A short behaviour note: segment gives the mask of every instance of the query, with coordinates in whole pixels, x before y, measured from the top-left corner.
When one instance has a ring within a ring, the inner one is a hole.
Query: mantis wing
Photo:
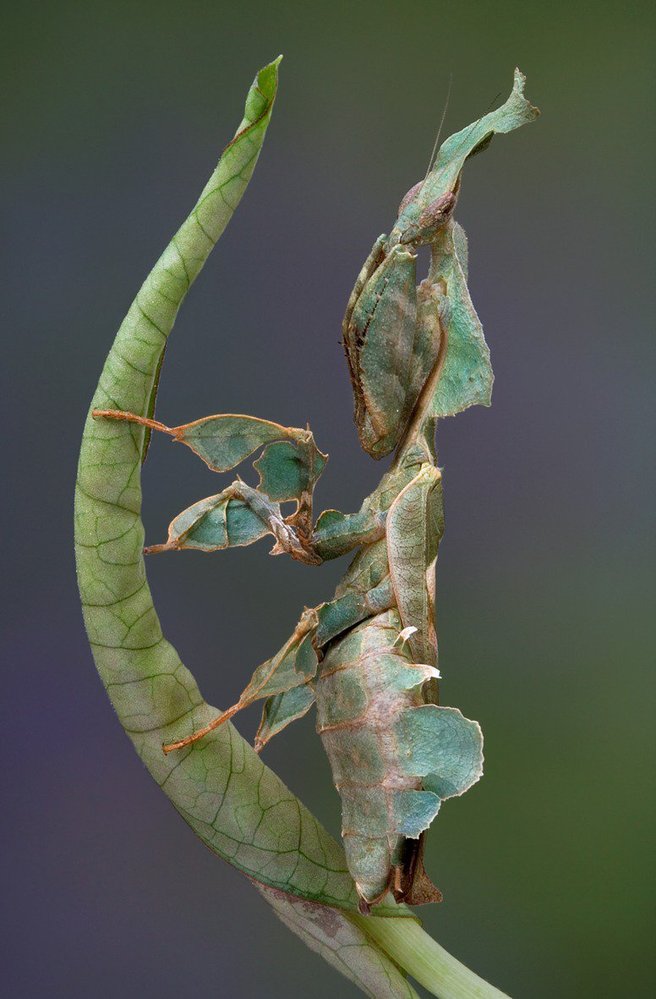
[[[450,222],[440,234],[433,247],[430,280],[446,289],[440,308],[440,323],[445,342],[444,359],[426,415],[434,417],[452,416],[474,404],[490,406],[493,380],[489,349],[485,340],[481,323],[471,300],[466,279],[467,257],[466,235],[457,223]]]
[[[412,382],[412,360],[417,321],[416,256],[398,244],[388,249],[378,240],[356,284],[344,321],[344,339],[355,398],[355,421],[363,448],[374,458],[381,458],[392,450],[399,439],[414,401],[409,392]],[[370,269],[368,280],[363,279]]]

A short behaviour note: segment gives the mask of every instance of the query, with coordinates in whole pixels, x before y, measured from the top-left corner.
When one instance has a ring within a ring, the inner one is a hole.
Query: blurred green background
[[[219,3],[21,3],[3,9],[3,395],[14,429],[3,434],[11,513],[5,516],[4,874],[6,994],[17,997],[270,996],[356,996],[355,990],[286,931],[243,878],[203,850],[142,769],[108,706],[83,635],[74,582],[71,533],[73,476],[84,413],[115,329],[142,278],[191,204],[240,117],[243,97],[257,67],[284,52],[278,103],[256,177],[232,225],[183,308],[167,357],[157,412],[176,424],[212,412],[250,412],[296,426],[308,421],[331,460],[317,493],[320,506],[355,509],[383,471],[359,451],[338,327],[353,280],[375,236],[392,224],[399,198],[424,172],[452,72],[446,135],[481,115],[498,92],[505,98],[516,63],[528,74],[527,94],[544,112],[538,123],[497,141],[467,167],[457,215],[470,235],[471,289],[491,347],[497,380],[492,410],[474,409],[441,425],[438,444],[445,477],[447,529],[437,572],[443,699],[481,722],[486,738],[486,777],[472,792],[446,806],[429,836],[428,865],[446,900],[421,916],[442,945],[517,999],[653,996],[653,852],[654,576],[652,407],[654,178],[653,7],[646,3]],[[191,554],[154,559],[148,569],[164,626],[213,703],[231,704],[256,664],[280,646],[303,607],[328,597],[343,565],[312,569],[269,558],[262,545],[212,558]],[[158,439],[145,470],[148,539],[159,541],[172,514],[219,486],[199,461]],[[339,806],[310,717],[272,744],[266,759],[333,831],[339,828]],[[247,736],[257,724],[254,712],[238,723]]]

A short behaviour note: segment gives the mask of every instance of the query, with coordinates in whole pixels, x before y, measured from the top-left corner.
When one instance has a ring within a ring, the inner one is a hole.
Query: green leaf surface
[[[341,848],[229,723],[199,743],[166,757],[161,745],[207,724],[218,712],[204,701],[193,678],[162,633],[147,582],[142,552],[140,464],[145,428],[132,423],[93,419],[92,409],[116,409],[145,415],[151,403],[152,389],[165,343],[184,295],[231,216],[253,172],[272,109],[277,79],[277,62],[259,73],[249,95],[244,123],[224,153],[201,198],[147,278],[118,333],[103,370],[84,430],[76,491],[75,532],[78,579],[85,621],[97,668],[121,722],[148,770],[195,832],[210,849],[259,882],[325,904],[351,909],[358,903]]]
[[[313,542],[322,559],[326,560],[338,557],[360,545],[369,545],[384,535],[384,521],[382,515],[366,500],[360,511],[353,514],[345,514],[333,509],[323,511],[318,519],[313,536]]]
[[[302,685],[313,679],[317,671],[318,657],[312,643],[313,635],[317,625],[317,614],[312,610],[305,611],[291,636],[276,655],[256,668],[249,683],[242,693],[235,709],[240,710],[257,700],[280,694]]]

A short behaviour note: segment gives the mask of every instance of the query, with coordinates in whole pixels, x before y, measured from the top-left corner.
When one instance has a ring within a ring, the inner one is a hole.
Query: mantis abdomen
[[[422,785],[421,760],[429,755],[434,733],[430,725],[421,732],[416,723],[417,716],[444,710],[424,704],[423,684],[437,672],[431,666],[413,663],[407,644],[400,637],[402,626],[398,611],[392,609],[360,624],[330,647],[323,660],[316,686],[317,724],[342,803],[342,832],[349,868],[365,905],[376,903],[401,876],[406,838],[417,839],[435,816],[441,804],[440,795]]]

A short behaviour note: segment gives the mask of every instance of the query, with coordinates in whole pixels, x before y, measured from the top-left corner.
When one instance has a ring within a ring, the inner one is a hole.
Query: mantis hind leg
[[[309,685],[316,675],[319,659],[313,643],[318,621],[317,612],[312,609],[305,609],[291,636],[276,655],[256,668],[249,683],[236,703],[199,730],[163,746],[164,754],[183,748],[200,740],[242,710],[258,700],[265,699],[269,701]],[[305,695],[295,694],[296,715],[290,709],[290,700],[284,706],[289,716],[285,724],[304,714],[311,705],[313,698],[308,700],[309,689]],[[262,723],[257,737],[263,743],[261,737]],[[285,725],[279,724],[273,734]]]

